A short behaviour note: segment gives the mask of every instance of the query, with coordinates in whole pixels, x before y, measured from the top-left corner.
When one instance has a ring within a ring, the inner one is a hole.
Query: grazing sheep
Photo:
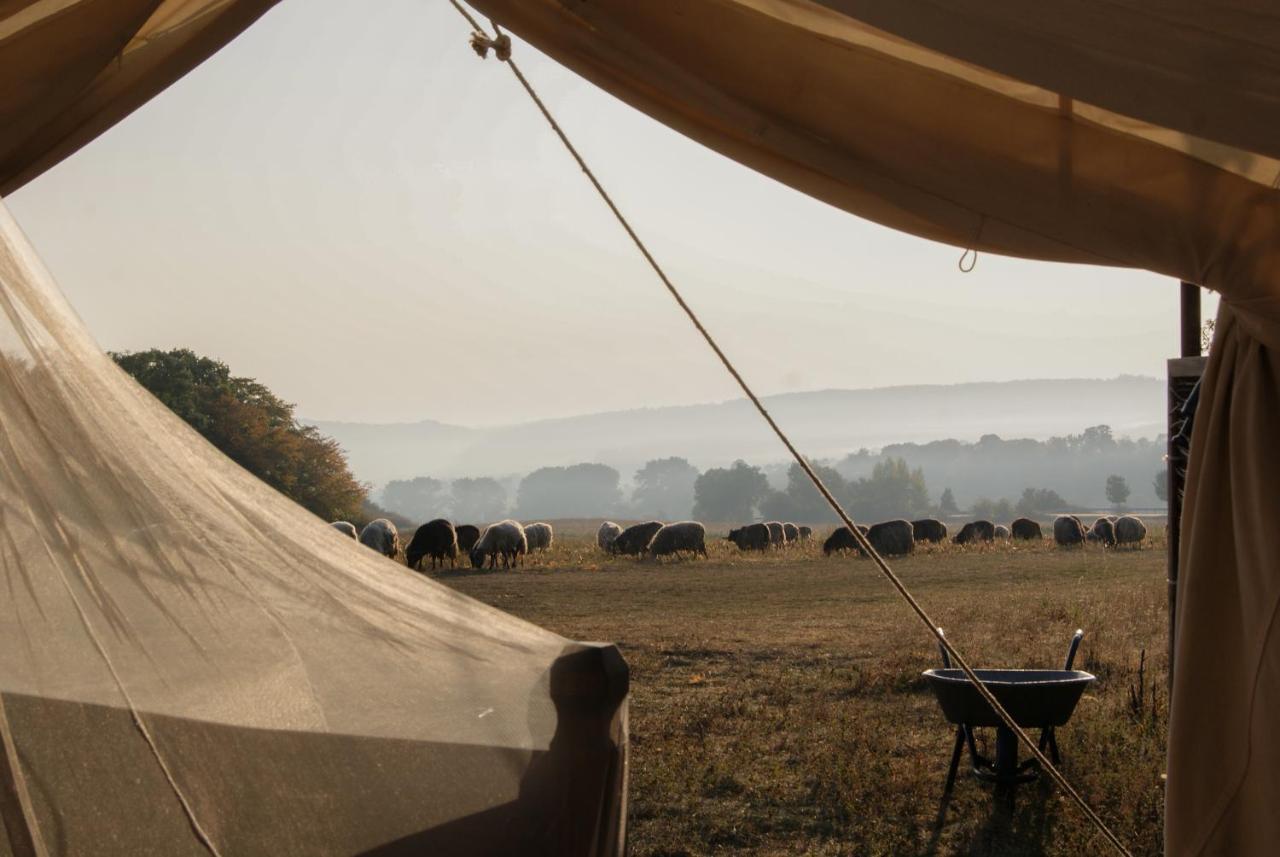
[[[765,551],[770,545],[770,533],[768,527],[762,523],[754,523],[739,528],[730,530],[726,539],[732,542],[742,551],[751,550]]]
[[[474,525],[466,524],[455,526],[456,535],[459,551],[469,554],[480,536],[480,529]]]
[[[811,527],[804,525],[800,525],[798,528],[798,539],[803,542],[807,542],[812,541],[813,536],[813,532]]]
[[[915,542],[911,523],[905,520],[899,519],[877,523],[871,526],[866,533],[867,538],[874,550],[882,556],[892,556],[909,554],[914,551]]]
[[[597,530],[597,543],[599,548],[607,552],[611,552],[613,543],[622,531],[622,527],[611,521],[604,521]]]
[[[1094,523],[1087,535],[1087,540],[1100,542],[1107,547],[1115,546],[1116,542],[1115,530],[1113,522],[1106,517],[1100,517]]]
[[[544,552],[551,548],[554,539],[553,528],[548,523],[536,522],[524,526],[530,552],[536,550]]]
[[[965,524],[953,540],[957,544],[968,544],[980,541],[992,542],[995,537],[995,527],[992,522],[985,520],[978,520]]]
[[[799,529],[794,523],[784,522],[783,526],[785,543],[790,544],[796,542],[799,536]]]
[[[663,525],[653,536],[646,549],[646,553],[653,558],[675,554],[686,553],[700,554],[705,558],[707,554],[705,543],[705,526],[697,521],[684,521]]]
[[[1079,519],[1072,515],[1063,515],[1056,518],[1054,522],[1054,540],[1060,546],[1068,546],[1081,545],[1085,542],[1086,534],[1085,528]]]
[[[444,519],[434,519],[417,528],[405,551],[408,568],[418,570],[422,560],[429,556],[431,560],[431,568],[435,569],[438,561],[442,567],[445,559],[449,559],[450,567],[454,567],[459,550],[455,528],[452,523]]]
[[[656,521],[650,521],[630,526],[623,530],[612,543],[611,550],[614,554],[627,555],[639,555],[646,549],[654,534],[663,526],[662,522]]]
[[[358,540],[358,533],[356,528],[352,523],[345,521],[333,521],[330,526],[342,533],[349,536],[354,540]]]
[[[824,556],[834,553],[849,550],[858,550],[858,544],[848,527],[840,526],[825,540],[823,547]],[[857,525],[860,532],[865,536],[868,532],[868,528],[863,525]]]
[[[1116,540],[1118,544],[1137,547],[1147,536],[1147,529],[1145,524],[1139,517],[1126,515],[1118,518],[1114,526]]]
[[[523,525],[513,520],[508,519],[489,525],[485,529],[469,554],[473,567],[483,568],[487,559],[489,568],[496,569],[498,556],[502,556],[503,568],[513,568],[528,551],[528,542]]]
[[[1042,530],[1039,523],[1029,518],[1023,517],[1014,520],[1010,527],[1011,534],[1013,538],[1023,540],[1039,540],[1043,538]]]
[[[996,525],[994,529],[994,538],[999,539],[1009,539],[1011,534],[1009,528],[1003,525]]]
[[[773,521],[764,523],[770,533],[770,544],[775,547],[780,547],[786,544],[785,530],[783,526],[780,522]]]
[[[918,542],[927,542],[936,543],[945,541],[948,536],[948,529],[945,523],[933,518],[927,518],[911,522],[914,540]]]
[[[400,553],[400,543],[397,529],[392,522],[384,518],[380,518],[372,521],[364,527],[360,533],[359,539],[360,543],[394,560]]]

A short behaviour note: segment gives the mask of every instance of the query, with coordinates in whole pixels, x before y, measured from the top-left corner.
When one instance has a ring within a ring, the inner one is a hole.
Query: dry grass
[[[939,825],[941,792],[953,736],[919,674],[938,663],[937,651],[916,620],[866,560],[823,558],[817,545],[766,555],[744,556],[723,541],[711,545],[711,560],[657,563],[604,557],[589,541],[590,524],[564,522],[554,551],[515,573],[442,573],[440,579],[475,597],[576,639],[617,640],[632,669],[631,853],[635,855],[751,854],[868,855],[1069,855],[1105,853],[1105,844],[1050,785],[1021,786],[1011,813],[993,798],[990,787],[962,776]],[[1099,678],[1059,736],[1067,775],[1137,855],[1160,853],[1165,719],[1166,619],[1163,536],[1157,532],[1153,544],[1140,551],[1058,550],[1049,545],[930,549],[891,563],[957,645],[978,666],[1059,666],[1074,628],[1087,629],[1077,664]],[[1131,703],[1140,652],[1146,650],[1146,685],[1140,712]]]

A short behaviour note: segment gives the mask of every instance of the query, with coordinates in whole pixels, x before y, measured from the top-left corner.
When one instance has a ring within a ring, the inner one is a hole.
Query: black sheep
[[[664,525],[659,521],[651,521],[643,523],[636,524],[624,529],[613,542],[610,548],[612,553],[625,555],[639,555],[646,549],[653,536]]]
[[[481,533],[479,528],[474,525],[465,524],[456,526],[455,530],[459,551],[469,553],[479,539]]]
[[[442,567],[446,558],[453,568],[458,555],[459,547],[455,529],[452,523],[444,519],[434,519],[417,528],[406,550],[406,560],[409,568],[417,570],[422,560],[427,557],[431,557],[431,568],[435,569],[438,561]]]
[[[847,527],[838,528],[828,537],[823,546],[824,554],[829,555],[836,552],[850,550],[859,550],[858,545],[854,537]],[[859,531],[865,536],[869,529],[862,525],[858,525]]]
[[[732,542],[742,551],[751,550],[765,551],[770,547],[770,530],[764,523],[755,523],[731,530],[725,538]]]
[[[911,522],[914,540],[918,542],[927,542],[936,543],[945,541],[948,536],[948,529],[945,523],[933,518],[927,518]]]
[[[991,542],[995,539],[995,527],[992,522],[985,520],[967,522],[953,541],[957,544],[967,544],[980,541]]]
[[[1029,518],[1021,517],[1013,521],[1010,526],[1011,534],[1013,538],[1021,540],[1039,540],[1043,538],[1042,529],[1039,523]]]

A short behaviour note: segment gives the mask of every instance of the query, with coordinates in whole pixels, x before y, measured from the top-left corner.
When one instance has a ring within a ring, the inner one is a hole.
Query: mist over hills
[[[718,403],[625,410],[484,428],[471,428],[430,420],[412,423],[386,424],[303,420],[340,441],[358,478],[380,488],[389,480],[428,476],[444,479],[522,474],[543,466],[599,461],[620,471],[625,481],[649,459],[681,455],[701,469],[726,465],[739,458],[760,466],[784,460],[785,452],[745,398]],[[1160,379],[1122,375],[1112,379],[1029,380],[791,393],[764,397],[764,404],[807,456],[816,459],[837,459],[862,448],[877,449],[890,444],[954,438],[971,442],[989,433],[1005,438],[1045,438],[1076,433],[1091,425],[1108,424],[1117,437],[1153,437],[1164,431],[1165,385]]]

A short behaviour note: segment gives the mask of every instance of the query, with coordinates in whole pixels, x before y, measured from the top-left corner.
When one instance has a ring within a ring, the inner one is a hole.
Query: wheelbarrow
[[[944,669],[925,670],[923,674],[934,693],[947,720],[957,726],[955,742],[944,793],[948,794],[953,786],[963,750],[968,746],[973,774],[983,780],[1009,787],[1033,780],[1039,775],[1039,766],[1034,758],[1018,763],[1018,737],[1001,720],[960,669],[952,669],[947,651],[940,645]],[[1040,730],[1039,749],[1047,752],[1055,765],[1061,762],[1054,729],[1067,723],[1087,685],[1096,679],[1091,673],[1071,669],[1084,632],[1078,629],[1073,635],[1063,670],[975,669],[975,673],[1020,727]],[[989,759],[977,750],[973,730],[982,727],[996,727],[996,759]]]

